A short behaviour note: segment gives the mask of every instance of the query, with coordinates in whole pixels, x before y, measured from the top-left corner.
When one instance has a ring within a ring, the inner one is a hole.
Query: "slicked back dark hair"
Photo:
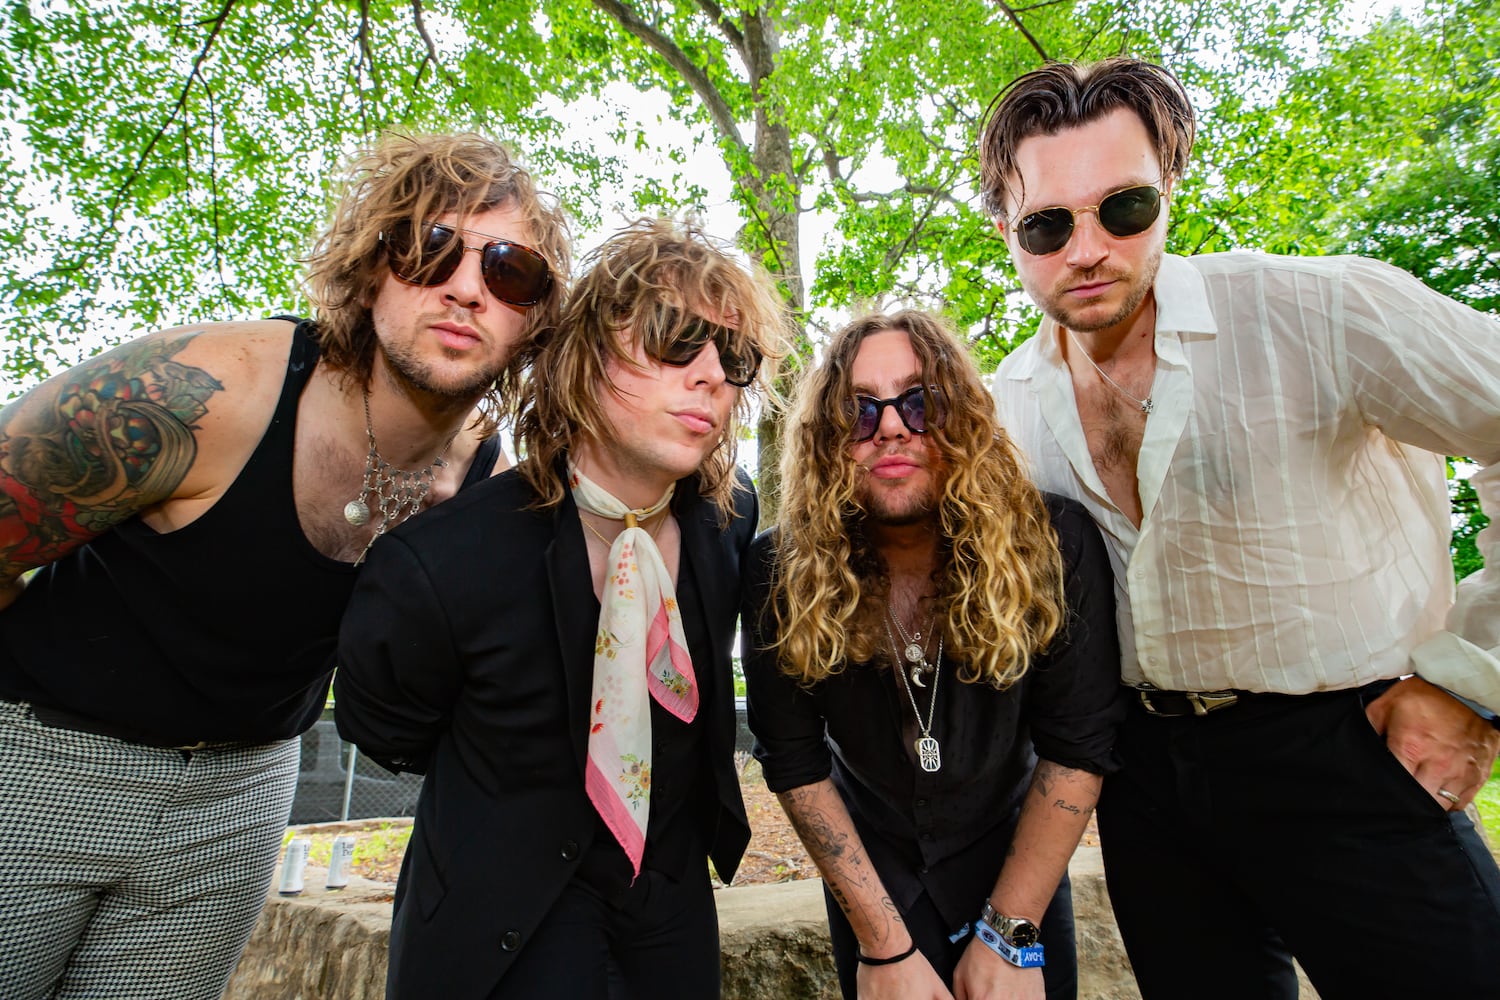
[[[1011,81],[990,104],[979,140],[980,186],[984,209],[996,219],[1005,215],[1007,202],[1019,205],[1025,192],[1011,189],[1011,181],[1018,178],[1016,151],[1025,139],[1092,123],[1122,108],[1132,110],[1142,121],[1158,155],[1163,178],[1179,178],[1185,170],[1196,132],[1194,113],[1184,87],[1170,71],[1159,65],[1131,57],[1114,57],[1090,64],[1051,63]]]

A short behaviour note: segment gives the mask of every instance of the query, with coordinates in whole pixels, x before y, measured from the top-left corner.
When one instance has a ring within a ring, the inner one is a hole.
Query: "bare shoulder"
[[[294,326],[284,321],[190,326],[149,334],[96,356],[39,385],[0,410],[0,580],[49,561],[148,507],[206,490],[215,464],[228,459],[248,432],[257,440],[273,412]]]

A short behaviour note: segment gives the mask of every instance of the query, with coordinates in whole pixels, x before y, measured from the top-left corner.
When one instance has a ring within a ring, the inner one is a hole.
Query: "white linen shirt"
[[[1441,296],[1398,268],[1357,257],[1298,258],[1236,252],[1192,257],[1164,256],[1156,282],[1156,375],[1137,469],[1143,517],[1139,531],[1111,500],[1091,460],[1053,320],[1003,361],[992,382],[1000,419],[1023,452],[1040,487],[1081,500],[1105,534],[1115,578],[1123,680],[1173,690],[1237,689],[1294,693],[1346,688],[1411,672],[1500,710],[1500,522],[1484,530],[1478,542],[1490,568],[1465,579],[1456,608],[1449,546],[1451,519],[1442,454],[1470,456],[1484,467],[1471,480],[1492,520],[1500,506],[1500,321]]]

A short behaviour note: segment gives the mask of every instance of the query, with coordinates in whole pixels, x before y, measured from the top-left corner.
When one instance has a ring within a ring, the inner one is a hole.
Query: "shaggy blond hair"
[[[854,415],[851,367],[865,337],[891,329],[906,332],[921,367],[922,384],[937,387],[947,407],[943,427],[929,427],[925,440],[945,471],[935,515],[941,535],[939,568],[934,572],[936,624],[960,680],[1004,689],[1017,681],[1060,629],[1065,615],[1060,551],[1041,494],[1023,472],[1011,442],[996,420],[993,402],[960,340],[940,319],[923,312],[912,310],[860,318],[836,333],[821,364],[805,373],[787,425],[781,467],[783,490],[772,592],[778,623],[780,665],[784,672],[808,686],[841,671],[846,663],[889,662],[884,621],[891,586],[882,559],[868,541],[857,493],[858,477],[850,452]]]
[[[751,392],[770,386],[791,338],[790,311],[769,276],[761,268],[741,264],[693,223],[641,219],[615,234],[583,260],[584,273],[569,297],[557,330],[538,333],[518,353],[529,368],[515,428],[515,448],[522,457],[518,468],[539,495],[542,508],[560,503],[565,492],[554,468],[559,456],[590,440],[608,444],[616,438],[599,399],[602,393],[616,391],[607,373],[607,362],[639,369],[631,351],[638,338],[649,357],[676,337],[696,313],[720,318],[735,331],[734,349],[756,348],[764,358],[750,390],[740,392],[719,445],[698,469],[702,495],[711,498],[726,519],[732,513],[735,459],[740,427],[749,416]]]
[[[570,241],[565,217],[554,201],[539,194],[529,173],[515,163],[507,148],[477,133],[418,136],[390,133],[350,164],[346,184],[326,230],[318,238],[306,262],[305,291],[314,306],[322,359],[349,380],[368,386],[376,345],[371,309],[389,268],[380,234],[404,223],[416,228],[449,212],[461,219],[496,208],[513,205],[527,225],[530,246],[546,258],[554,278],[543,300],[528,308],[524,331],[531,336],[556,325],[570,270]],[[515,356],[486,395],[486,413],[496,419],[513,404],[520,370]]]

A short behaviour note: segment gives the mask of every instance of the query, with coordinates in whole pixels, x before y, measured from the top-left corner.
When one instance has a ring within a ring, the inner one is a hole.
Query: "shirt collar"
[[[1176,334],[1186,332],[1207,336],[1216,336],[1219,329],[1210,305],[1205,278],[1185,257],[1164,253],[1154,286],[1158,356],[1173,364],[1182,363],[1182,351]],[[1036,345],[1032,352],[1024,352],[1007,374],[1012,380],[1027,380],[1048,371],[1064,368],[1056,322],[1047,316],[1035,335]]]

